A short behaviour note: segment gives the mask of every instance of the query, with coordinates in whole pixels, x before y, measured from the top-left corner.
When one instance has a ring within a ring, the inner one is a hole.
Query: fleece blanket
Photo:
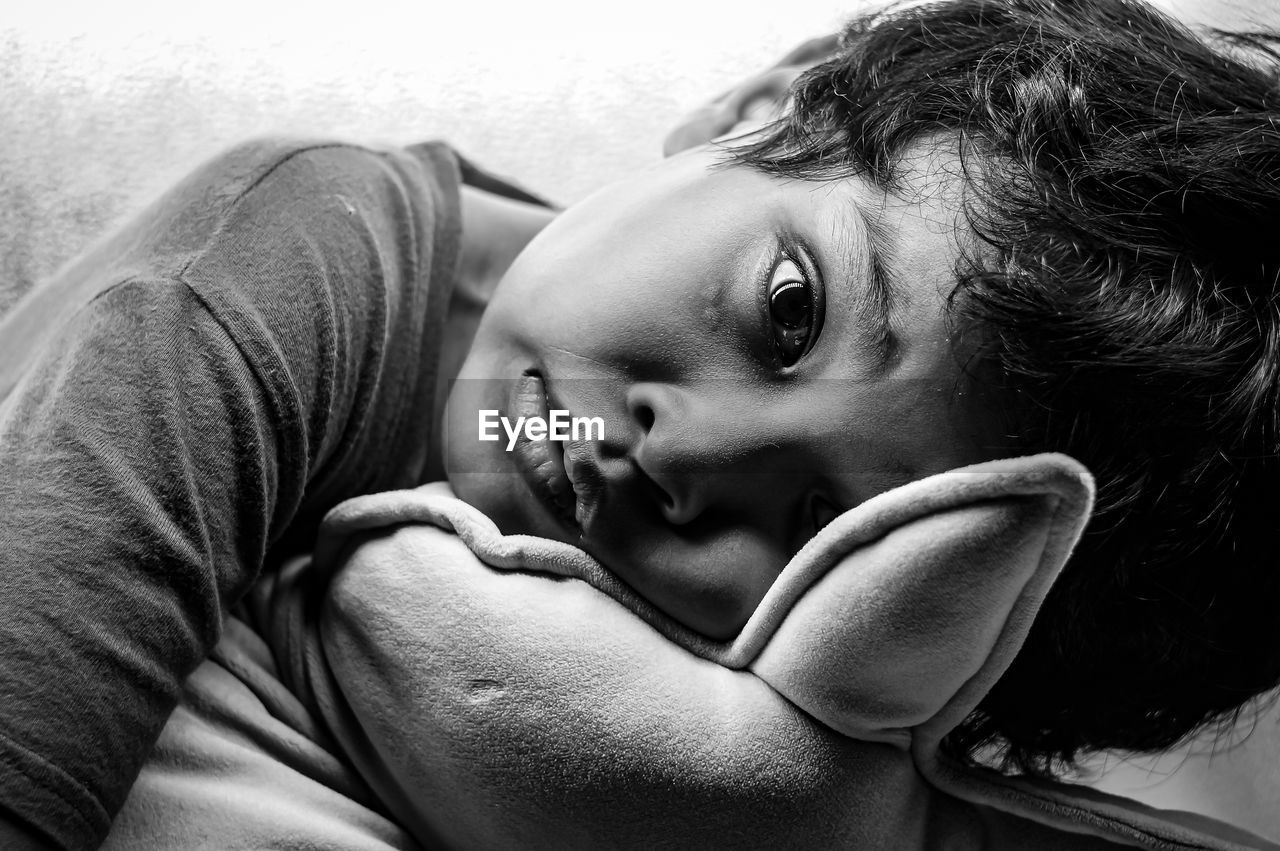
[[[882,848],[1267,848],[1263,839],[1203,817],[1156,809],[1068,784],[1025,780],[951,763],[939,751],[940,740],[972,709],[1008,665],[1089,516],[1093,484],[1082,466],[1063,456],[1044,455],[973,466],[910,484],[861,504],[826,527],[789,563],[739,636],[713,643],[668,619],[581,550],[526,536],[502,536],[486,517],[452,497],[445,484],[352,500],[328,516],[313,562],[295,562],[260,586],[210,661],[199,670],[113,830],[108,848],[434,848],[765,847]]]

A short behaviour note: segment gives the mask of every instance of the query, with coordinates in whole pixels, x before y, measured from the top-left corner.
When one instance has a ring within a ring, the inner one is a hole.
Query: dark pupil
[[[775,322],[788,329],[798,329],[809,321],[811,310],[811,299],[807,288],[803,283],[792,281],[784,284],[772,293],[770,300],[771,313]]]

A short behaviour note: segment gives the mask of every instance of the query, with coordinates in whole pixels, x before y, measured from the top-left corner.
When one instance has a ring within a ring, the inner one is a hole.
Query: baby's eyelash
[[[802,254],[779,240],[778,251],[760,288],[760,313],[774,369],[786,369],[792,367],[813,348],[821,329],[823,309],[823,294],[814,274],[801,258]]]

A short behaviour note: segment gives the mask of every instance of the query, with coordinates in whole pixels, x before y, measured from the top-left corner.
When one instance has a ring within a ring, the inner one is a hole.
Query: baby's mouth
[[[514,448],[516,465],[535,494],[551,511],[558,521],[576,536],[581,536],[583,530],[579,522],[580,508],[573,484],[567,472],[562,442],[549,439],[530,440],[522,429]],[[545,384],[540,374],[535,371],[529,371],[519,378],[514,396],[515,416],[527,418],[539,417],[545,422],[549,421],[551,404],[548,399]]]
[[[575,496],[575,506],[574,515],[575,525],[584,537],[591,532],[598,515],[605,486],[605,478],[594,461],[589,445],[584,441],[572,440],[563,445],[563,464]]]

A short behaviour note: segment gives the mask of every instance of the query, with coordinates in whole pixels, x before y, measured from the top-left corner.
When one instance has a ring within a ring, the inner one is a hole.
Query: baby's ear
[[[1082,465],[1062,455],[1048,454],[976,465],[931,477],[885,493],[836,519],[791,561],[729,652],[788,699],[825,724],[853,738],[907,742],[911,728],[935,741],[961,721],[1005,670],[1022,643],[1039,606],[1082,531],[1092,506],[1093,481]]]

